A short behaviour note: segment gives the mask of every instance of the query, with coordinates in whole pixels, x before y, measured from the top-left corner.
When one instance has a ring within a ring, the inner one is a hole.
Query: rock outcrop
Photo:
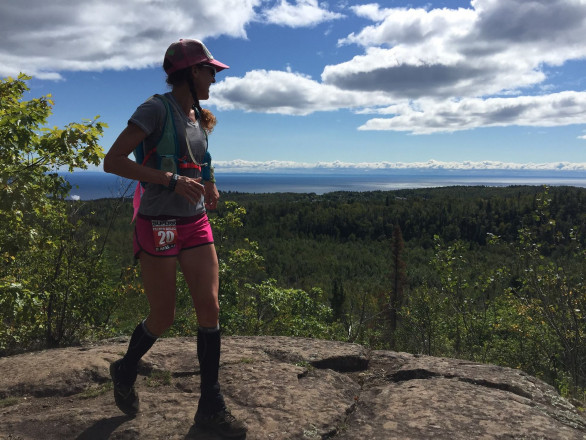
[[[586,439],[586,418],[549,385],[517,370],[457,360],[383,351],[369,352],[360,345],[318,340],[280,337],[228,337],[222,342],[221,383],[228,404],[234,414],[249,426],[248,439],[330,439],[351,440],[466,439]],[[125,352],[126,340],[110,340],[98,345],[51,350],[0,358],[0,439],[20,440],[37,439],[157,439],[212,439],[216,437],[197,430],[192,424],[199,393],[199,373],[196,360],[196,344],[194,338],[170,338],[159,340],[141,363],[137,387],[141,400],[141,413],[133,419],[125,416],[114,406],[108,365]]]

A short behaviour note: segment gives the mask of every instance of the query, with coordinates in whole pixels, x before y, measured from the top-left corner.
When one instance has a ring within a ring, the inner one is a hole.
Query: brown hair
[[[186,68],[178,70],[168,75],[167,74],[166,83],[171,86],[178,85],[184,82],[188,82],[190,79],[191,71],[191,66]],[[162,67],[166,70],[169,66],[170,68],[170,64],[166,59]]]
[[[217,122],[216,118],[210,110],[202,108],[200,115],[200,123],[202,127],[208,135],[212,132]]]

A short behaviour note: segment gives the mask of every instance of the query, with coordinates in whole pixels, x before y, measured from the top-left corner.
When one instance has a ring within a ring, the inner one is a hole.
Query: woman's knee
[[[151,310],[146,320],[145,324],[148,330],[153,334],[157,336],[161,335],[169,328],[170,328],[174,321],[175,314],[174,310],[172,311],[168,311],[163,313],[159,310]]]
[[[219,316],[219,303],[216,301],[207,301],[203,302],[199,301],[195,306],[197,318],[200,325],[204,327],[213,327],[218,324]]]
[[[196,313],[216,318],[219,316],[219,305],[218,301],[208,301],[210,302],[206,302],[201,306],[200,306]]]

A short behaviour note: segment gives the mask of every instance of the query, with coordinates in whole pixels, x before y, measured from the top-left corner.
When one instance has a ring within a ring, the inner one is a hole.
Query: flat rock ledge
[[[586,439],[586,420],[583,414],[547,384],[518,370],[457,360],[385,351],[369,351],[360,345],[303,338],[275,337],[227,337],[223,339],[220,379],[226,400],[234,415],[245,422],[249,429],[248,439],[337,439],[345,440],[496,439]],[[199,372],[196,360],[196,342],[194,338],[167,338],[159,340],[141,363],[137,385],[142,409],[136,418],[125,417],[114,405],[108,366],[125,352],[127,339],[121,338],[90,346],[50,350],[0,358],[0,440],[55,439],[97,440],[102,439],[213,439],[218,438],[193,427],[193,418],[199,396]]]

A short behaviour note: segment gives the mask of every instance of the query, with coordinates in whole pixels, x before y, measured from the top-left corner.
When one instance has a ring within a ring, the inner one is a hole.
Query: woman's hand
[[[205,205],[206,209],[211,210],[215,210],[217,206],[217,203],[220,197],[218,191],[214,182],[206,181],[204,183],[205,192],[204,197]]]
[[[191,204],[195,204],[199,202],[201,198],[205,191],[204,185],[201,184],[202,177],[196,178],[191,178],[184,176],[179,176],[174,191],[179,194],[186,198]]]

